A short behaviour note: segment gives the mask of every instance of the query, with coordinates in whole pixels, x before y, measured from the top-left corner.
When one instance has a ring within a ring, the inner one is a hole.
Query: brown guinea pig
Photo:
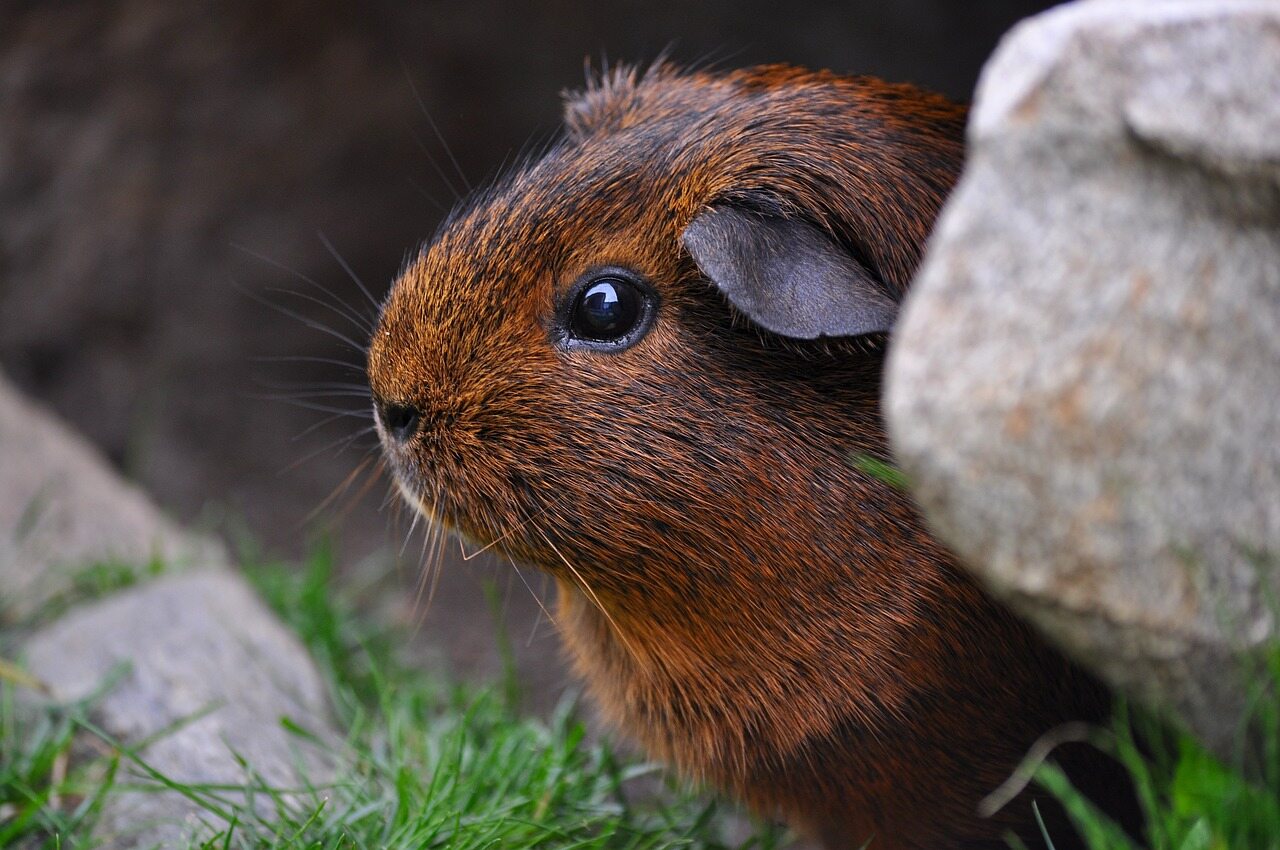
[[[977,816],[978,802],[1005,780],[1036,739],[1061,721],[1098,718],[1107,708],[1104,692],[981,592],[926,530],[908,494],[866,471],[857,458],[889,458],[879,400],[885,341],[931,225],[962,164],[965,108],[912,87],[775,65],[728,73],[684,73],[661,63],[643,73],[624,68],[567,99],[565,136],[545,153],[463,204],[398,279],[385,303],[369,352],[369,377],[387,459],[404,494],[418,509],[469,539],[544,570],[558,581],[557,625],[580,673],[609,719],[683,774],[723,788],[761,813],[779,815],[832,848],[937,848],[999,846],[1010,829],[1039,847],[1028,793],[988,820]]]

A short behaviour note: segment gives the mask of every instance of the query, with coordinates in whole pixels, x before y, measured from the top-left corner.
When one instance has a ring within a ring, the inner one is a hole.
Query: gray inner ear
[[[803,222],[764,216],[726,206],[701,213],[683,232],[682,241],[703,273],[718,287],[736,308],[767,330],[792,338],[844,337],[890,331],[899,307],[871,272],[816,227]]]

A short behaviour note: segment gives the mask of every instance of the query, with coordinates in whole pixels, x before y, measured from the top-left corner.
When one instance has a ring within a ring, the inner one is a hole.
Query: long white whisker
[[[361,461],[334,489],[299,523],[299,527],[303,526],[310,522],[338,498],[347,491],[360,474],[375,460],[379,460],[375,468],[375,477],[381,470],[381,461],[374,455],[370,454]]]
[[[407,66],[402,61],[402,67],[407,81],[427,121],[453,166],[465,189],[471,191],[471,186],[446,140],[436,124],[425,104],[414,82]]]
[[[318,230],[317,235],[320,240],[332,257],[337,261],[347,274],[350,279],[354,282],[372,306],[376,314],[380,309],[379,302],[375,299],[370,290],[336,249],[323,232]]]
[[[398,558],[403,558],[404,554],[418,524],[422,517],[422,513],[415,508],[413,514],[410,525],[398,554]]]
[[[538,621],[535,621],[534,630],[530,637],[530,644],[532,641],[533,635],[536,631],[537,624],[540,622],[541,616],[545,616],[552,625],[558,627],[554,618],[546,607],[542,599],[534,590],[525,578],[519,568],[514,562],[508,561],[511,568],[522,583],[530,593],[539,607],[541,613]]]
[[[437,565],[428,560],[428,551],[433,539],[433,535],[438,535],[441,529],[440,524],[435,520],[438,497],[438,493],[433,498],[433,503],[427,515],[427,526],[424,532],[420,558],[420,564],[413,606],[413,614],[415,623],[411,638],[417,636],[425,622],[426,612],[423,602],[429,586],[431,572]],[[420,501],[417,506],[420,513],[426,510]]]
[[[331,298],[336,303],[330,303],[305,294],[286,290],[277,290],[313,301],[352,322],[367,332],[372,330],[372,321],[370,317],[363,316],[339,296],[310,277],[267,256],[239,244],[232,242],[232,247],[255,259],[279,270],[315,288]]]
[[[554,544],[546,533],[540,531],[541,535],[547,544],[571,572],[588,597],[598,609],[613,629],[617,638],[634,658],[639,659],[641,656],[627,640],[625,635],[611,615],[577,569],[573,566]]]

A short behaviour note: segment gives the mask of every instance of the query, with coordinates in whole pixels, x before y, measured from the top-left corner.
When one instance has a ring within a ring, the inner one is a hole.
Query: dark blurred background
[[[668,49],[675,60],[733,66],[780,61],[915,82],[965,100],[997,39],[1018,19],[1054,4],[1027,0],[930,0],[631,2],[452,0],[417,3],[167,2],[29,3],[0,0],[0,368],[28,393],[47,402],[181,519],[247,527],[270,551],[300,555],[317,526],[305,520],[361,464],[369,436],[341,451],[325,447],[369,423],[289,404],[275,385],[360,379],[336,365],[269,358],[314,357],[360,361],[338,341],[255,300],[259,296],[358,338],[365,333],[308,298],[325,297],[299,278],[310,278],[353,305],[369,306],[317,234],[322,234],[379,297],[409,251],[430,234],[461,182],[429,120],[433,119],[470,184],[482,181],[528,142],[555,132],[561,91],[582,83],[584,59],[647,60]],[[530,640],[538,605],[509,569],[477,562],[446,564],[435,601],[422,618],[420,640],[465,674],[490,675],[497,663],[481,580],[496,579],[522,667],[545,694],[561,680],[549,627]],[[320,513],[337,538],[343,562],[396,557],[409,526],[383,506],[388,484],[375,481],[361,499],[362,477]],[[419,543],[411,540],[402,557],[403,617],[421,613],[411,587],[419,573]],[[311,402],[364,411],[361,398],[337,396]]]

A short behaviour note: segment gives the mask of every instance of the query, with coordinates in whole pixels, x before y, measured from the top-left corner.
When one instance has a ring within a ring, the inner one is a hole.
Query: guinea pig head
[[[907,710],[924,665],[978,651],[941,632],[933,610],[977,594],[938,564],[946,558],[925,533],[906,494],[862,470],[860,456],[888,457],[877,403],[884,344],[926,236],[961,163],[964,108],[911,87],[774,66],[723,74],[682,73],[662,64],[646,72],[620,71],[568,99],[565,134],[553,147],[461,205],[398,278],[385,303],[369,352],[369,376],[387,458],[402,492],[418,509],[478,545],[487,545],[556,576],[563,591],[557,625],[608,714],[688,771],[746,790],[752,761],[775,766],[855,714],[871,730]]]
[[[685,593],[706,571],[692,562],[677,575],[658,574],[659,550],[677,546],[726,566],[725,546],[747,547],[751,536],[736,525],[767,522],[779,506],[761,499],[738,511],[750,493],[816,497],[790,491],[789,466],[824,467],[814,457],[884,449],[875,407],[882,344],[931,223],[960,163],[962,109],[911,88],[774,66],[723,75],[683,74],[661,64],[644,74],[621,71],[569,100],[564,138],[546,153],[465,202],[399,277],[384,306],[369,352],[369,376],[386,454],[407,499],[465,536],[562,576],[575,574],[601,594]]]

